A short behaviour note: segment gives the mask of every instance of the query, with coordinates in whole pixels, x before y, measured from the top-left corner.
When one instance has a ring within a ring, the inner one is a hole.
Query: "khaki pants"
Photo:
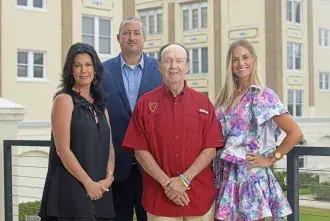
[[[214,202],[213,204],[208,212],[202,216],[197,216],[179,217],[166,217],[156,216],[149,213],[147,213],[148,221],[214,221],[215,206]]]

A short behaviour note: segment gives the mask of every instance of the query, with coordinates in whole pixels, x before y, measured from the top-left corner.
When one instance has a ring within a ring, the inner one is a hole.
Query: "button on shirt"
[[[143,72],[144,66],[144,59],[142,54],[140,62],[135,66],[133,66],[126,64],[122,57],[123,56],[120,56],[121,60],[121,64],[123,79],[125,89],[131,110],[133,112],[137,99]]]
[[[182,93],[175,97],[172,94],[164,85],[147,94],[143,95],[139,100],[134,111],[127,131],[123,142],[123,146],[129,148],[133,148],[150,152],[162,170],[170,177],[175,177],[185,172],[193,163],[202,151],[207,148],[217,148],[222,147],[224,143],[221,132],[215,113],[213,106],[209,100],[208,97],[188,87],[185,82],[185,87]],[[147,173],[143,173],[143,192],[142,203],[147,212],[159,216],[167,216],[171,217],[186,216],[200,216],[205,214],[211,207],[214,201],[215,187],[214,188],[213,171],[210,164],[191,181],[190,190],[186,190],[190,200],[189,206],[178,206],[166,197],[163,187]]]

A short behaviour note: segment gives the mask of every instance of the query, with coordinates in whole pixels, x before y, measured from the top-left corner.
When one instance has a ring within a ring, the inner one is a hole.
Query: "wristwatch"
[[[281,159],[282,158],[282,154],[279,152],[274,152],[271,156],[271,158],[273,162],[274,163],[275,163]]]
[[[282,154],[280,152],[276,152],[274,155],[274,156],[277,161],[281,159],[282,158]]]

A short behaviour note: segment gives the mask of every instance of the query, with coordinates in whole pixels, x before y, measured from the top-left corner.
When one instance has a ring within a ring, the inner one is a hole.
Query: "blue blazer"
[[[132,167],[132,161],[133,153],[123,149],[121,145],[128,126],[132,114],[125,90],[121,68],[121,63],[120,54],[116,57],[108,60],[103,63],[105,72],[103,88],[108,97],[107,104],[107,108],[109,113],[112,132],[113,142],[115,150],[115,168],[114,175],[116,183],[126,180]],[[162,76],[158,68],[157,60],[149,57],[143,53],[144,59],[144,68],[138,95],[138,99],[145,93],[152,90],[161,85],[162,81]]]

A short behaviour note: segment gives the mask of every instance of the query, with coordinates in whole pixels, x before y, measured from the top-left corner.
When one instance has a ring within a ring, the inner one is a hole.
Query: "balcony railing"
[[[33,147],[41,147],[47,151],[50,146],[50,141],[34,140],[4,140],[4,187],[5,209],[5,221],[11,221],[22,220],[22,217],[19,217],[19,204],[18,197],[23,197],[30,200],[40,200],[41,195],[37,196],[31,196],[19,195],[18,188],[41,189],[39,184],[39,187],[28,184],[21,185],[19,182],[13,184],[13,177],[17,178],[21,178],[22,180],[31,179],[37,180],[41,183],[45,183],[40,181],[45,179],[45,177],[38,177],[38,174],[28,174],[20,175],[17,171],[13,175],[13,167],[17,170],[25,168],[35,169],[40,168],[46,170],[48,165],[37,165],[37,162],[35,165],[28,163],[31,165],[20,165],[16,159],[13,164],[13,158],[17,158],[22,157],[18,154],[24,151],[19,151],[18,148],[31,147],[33,150]],[[34,156],[23,156],[24,158],[28,158],[34,160],[40,158],[44,158],[46,157]],[[36,220],[34,216],[30,217],[24,217],[23,220]],[[13,204],[13,198],[17,199],[15,200],[17,204]],[[16,193],[13,193],[13,187],[16,188]],[[17,208],[14,214],[13,212],[13,208]],[[13,150],[15,146],[17,149]],[[33,208],[36,210],[39,208]],[[40,193],[43,191],[39,191]]]
[[[287,158],[287,197],[293,211],[293,213],[288,217],[288,221],[299,221],[299,156],[320,156],[329,157],[329,163],[330,161],[330,147],[321,147],[301,146],[297,146],[288,153]],[[328,218],[330,221],[330,216]]]
[[[50,141],[16,140],[4,140],[4,171],[5,203],[5,221],[28,220],[39,220],[36,216],[37,212],[26,217],[20,217],[19,212],[19,201],[40,201],[43,185],[48,164],[47,164]],[[288,217],[288,221],[299,221],[299,208],[299,195],[299,156],[320,156],[329,157],[329,163],[330,161],[330,147],[320,147],[298,146],[293,148],[287,156],[287,169],[283,168],[282,170],[287,170],[286,178],[287,182],[287,193],[288,199],[294,213]],[[318,220],[316,216],[324,218],[326,220],[330,220],[330,210],[329,208],[327,215],[317,214],[307,214],[313,218],[310,220]],[[37,154],[29,154],[31,155],[21,154],[25,151],[32,151]],[[33,180],[37,180],[34,186],[34,181],[30,183],[25,182],[26,179]],[[40,208],[33,208],[34,210],[38,210]],[[36,171],[31,174],[31,170]],[[18,198],[23,198],[23,200],[18,200]],[[330,171],[325,171],[329,173],[330,178]],[[42,154],[38,153],[42,150]],[[24,188],[24,191],[19,190]],[[40,204],[36,203],[37,207]],[[40,159],[42,163],[40,165]]]

